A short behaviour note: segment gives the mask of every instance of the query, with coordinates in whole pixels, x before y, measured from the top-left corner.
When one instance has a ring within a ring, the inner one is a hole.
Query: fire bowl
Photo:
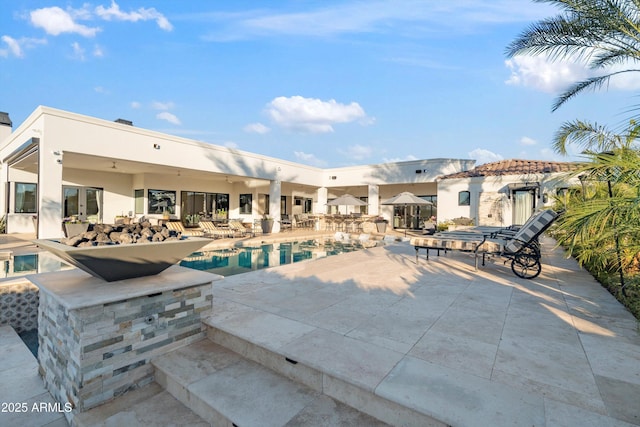
[[[172,265],[176,264],[191,253],[197,251],[211,241],[211,239],[194,237],[189,237],[181,240],[158,242],[110,245],[87,247],[76,247],[63,244],[56,240],[50,239],[39,239],[32,241],[38,246],[50,252],[70,264],[94,276],[109,282],[158,274]]]

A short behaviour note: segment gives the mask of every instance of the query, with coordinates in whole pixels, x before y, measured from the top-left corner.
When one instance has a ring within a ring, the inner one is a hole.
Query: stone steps
[[[106,403],[75,416],[72,421],[73,427],[124,426],[154,426],[158,427],[169,426],[207,427],[211,425],[172,396],[157,383],[151,383],[144,387],[130,391],[124,395]]]
[[[183,404],[212,425],[239,426],[311,426],[352,425],[385,426],[386,424],[333,399],[299,381],[295,381],[245,357],[207,339],[192,344],[156,358],[153,362],[156,382]],[[294,363],[285,360],[285,364],[296,367]]]
[[[209,326],[207,337],[222,348],[238,354],[245,358],[271,370],[288,379],[305,385],[305,386],[363,414],[370,416],[372,420],[380,420],[388,425],[445,427],[447,424],[400,403],[380,396],[372,390],[362,386],[345,378],[338,373],[326,372],[295,360],[275,350],[271,350],[244,338],[218,328],[210,319],[206,319]]]

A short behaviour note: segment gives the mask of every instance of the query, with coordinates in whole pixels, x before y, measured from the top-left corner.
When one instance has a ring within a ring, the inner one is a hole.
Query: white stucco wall
[[[447,179],[438,180],[438,222],[444,222],[456,218],[463,217],[472,218],[475,224],[482,225],[497,225],[506,226],[511,225],[513,216],[512,207],[512,202],[509,198],[508,184],[517,183],[523,184],[537,182],[541,184],[535,203],[537,209],[546,206],[550,206],[553,202],[552,196],[558,187],[565,187],[574,182],[565,174],[557,173],[555,174],[543,174],[509,175],[482,177]],[[488,218],[487,213],[490,209],[480,209],[480,196],[483,192],[490,193],[489,199],[494,200],[499,197],[502,203],[495,205],[502,207],[501,218]],[[471,202],[469,206],[458,206],[458,194],[462,191],[470,191]],[[548,195],[546,204],[544,202],[544,193]]]

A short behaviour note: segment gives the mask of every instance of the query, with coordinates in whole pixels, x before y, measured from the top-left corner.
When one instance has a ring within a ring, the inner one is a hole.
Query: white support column
[[[272,231],[274,233],[278,233],[280,230],[281,208],[281,181],[277,180],[270,180],[269,199],[269,215],[274,219],[274,223]]]
[[[368,187],[368,205],[369,203],[368,214],[371,215],[379,215],[379,186],[370,184]]]
[[[62,191],[63,153],[59,151],[53,151],[41,143],[39,151],[38,174],[38,238],[58,238],[63,235],[62,228]]]
[[[6,204],[8,201],[6,192],[7,190],[7,184],[9,181],[9,173],[8,175],[9,166],[6,164],[0,164],[0,212],[11,212]]]
[[[316,214],[323,214],[327,213],[326,207],[328,196],[328,189],[324,187],[322,187],[317,189],[317,200],[318,200],[315,211],[313,212]]]

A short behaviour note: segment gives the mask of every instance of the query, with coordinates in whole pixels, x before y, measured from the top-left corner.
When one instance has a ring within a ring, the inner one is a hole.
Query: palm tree
[[[640,124],[637,124],[635,120],[631,120],[629,126],[623,134],[614,133],[603,126],[579,120],[569,122],[565,122],[556,133],[552,145],[555,151],[563,155],[568,155],[567,146],[570,144],[575,144],[583,148],[583,153],[605,152],[619,148],[624,148],[631,149],[637,146],[637,140],[640,135]]]
[[[580,263],[590,265],[600,270],[619,273],[622,292],[626,295],[625,288],[624,271],[637,264],[640,260],[640,150],[622,146],[602,153],[586,152],[585,156],[590,160],[584,163],[574,172],[585,185],[580,198],[573,194],[566,206],[566,212],[558,219],[556,237]]]
[[[613,76],[640,70],[634,67],[613,71],[611,67],[634,63],[640,60],[640,1],[636,0],[533,0],[542,3],[548,3],[559,7],[563,12],[555,17],[545,19],[533,24],[518,36],[506,49],[506,54],[510,57],[522,54],[548,55],[551,60],[566,59],[584,60],[592,69],[603,70],[604,74],[576,83],[558,97],[551,110],[556,110],[567,101],[586,89],[595,90],[607,85]]]

